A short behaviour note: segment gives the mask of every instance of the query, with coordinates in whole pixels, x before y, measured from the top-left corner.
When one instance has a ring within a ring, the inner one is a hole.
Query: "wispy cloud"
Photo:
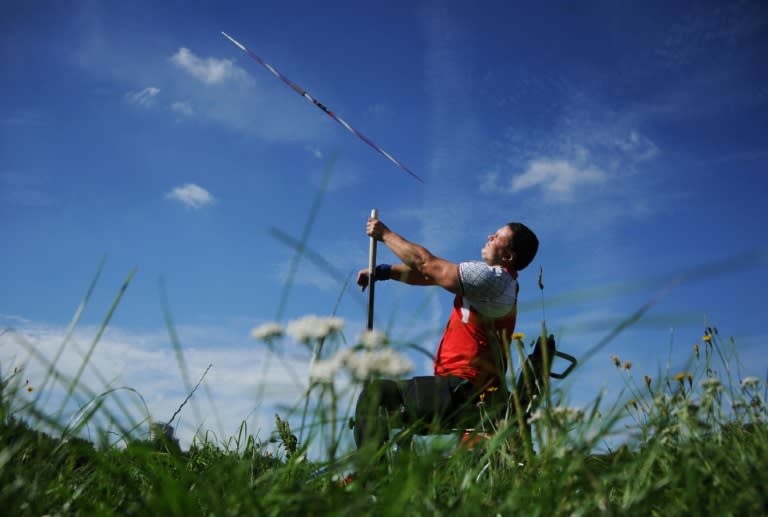
[[[305,145],[305,150],[311,154],[316,158],[321,160],[324,156],[323,152],[317,147],[315,146],[307,145],[306,147]]]
[[[560,200],[569,199],[573,196],[575,190],[582,185],[599,184],[606,182],[607,175],[601,170],[592,166],[579,167],[566,160],[539,159],[529,163],[526,171],[513,177],[510,186],[511,193],[535,187],[539,187],[550,196]]]
[[[145,107],[149,107],[153,105],[155,101],[155,97],[160,93],[160,89],[156,87],[148,87],[138,91],[131,91],[126,94],[126,99],[129,103]]]
[[[266,347],[253,341],[244,333],[242,337],[233,339],[229,330],[215,327],[202,328],[178,326],[176,331],[185,344],[184,357],[193,384],[209,365],[213,365],[202,386],[174,424],[183,445],[188,446],[195,432],[214,428],[223,440],[234,435],[242,422],[248,423],[250,433],[266,438],[274,427],[274,414],[277,406],[295,405],[307,385],[308,359],[269,359]],[[103,393],[111,387],[128,386],[143,396],[153,421],[167,421],[187,395],[177,360],[166,331],[137,332],[110,327],[94,349],[88,366],[83,373],[80,384],[97,393]],[[5,374],[17,367],[24,367],[22,382],[27,379],[34,389],[40,388],[46,375],[46,366],[29,353],[31,349],[48,360],[55,356],[66,333],[66,328],[25,320],[13,319],[14,330],[0,336],[0,360]],[[81,326],[75,332],[57,364],[57,370],[66,377],[72,377],[81,367],[84,353],[97,332],[97,328]],[[47,388],[51,393],[50,405],[43,411],[54,412],[65,391],[65,387],[57,383]],[[146,417],[143,408],[125,416],[139,422]],[[270,361],[270,369],[262,368],[263,361]],[[116,391],[114,397],[119,397],[126,392]],[[256,400],[261,389],[264,399]],[[149,428],[145,422],[138,431]],[[107,398],[106,407],[114,406]],[[128,408],[135,407],[129,399]]]
[[[221,83],[228,79],[245,77],[246,73],[227,59],[218,59],[210,57],[206,58],[201,58],[192,53],[189,49],[182,47],[171,57],[171,61],[177,66],[199,80],[209,85]]]
[[[211,204],[215,201],[215,198],[205,189],[195,184],[190,183],[177,187],[167,194],[167,198],[176,200],[193,209],[198,209]]]
[[[172,117],[189,116],[189,107],[197,120],[272,143],[317,143],[339,134],[338,130],[328,131],[333,122],[297,96],[287,95],[279,81],[258,71],[251,75],[250,68],[238,66],[236,58],[226,59],[231,56],[242,56],[236,48],[223,47],[223,54],[206,56],[195,53],[189,46],[177,47],[170,53],[159,54],[157,49],[169,47],[169,40],[162,34],[137,36],[105,14],[103,9],[88,6],[80,9],[73,17],[77,22],[79,39],[73,42],[69,62],[87,73],[90,78],[105,79],[124,85],[124,90],[136,96],[134,101],[159,102],[166,98],[167,114]],[[161,91],[153,97],[148,90],[141,96],[147,85]]]
[[[514,195],[518,203],[539,213],[538,218],[545,220],[555,214],[549,210],[556,205],[558,221],[578,215],[580,220],[604,227],[629,218],[644,218],[664,208],[669,196],[658,192],[658,159],[663,153],[654,140],[643,131],[644,114],[628,110],[620,112],[611,109],[597,98],[565,91],[560,101],[562,112],[551,129],[544,131],[532,131],[524,126],[509,126],[497,144],[500,153],[497,161],[489,165],[477,181],[477,190],[484,195],[503,199]]]
[[[432,251],[442,255],[452,253],[450,247],[454,246],[465,238],[473,210],[472,201],[466,195],[469,177],[468,172],[476,169],[476,156],[482,137],[476,111],[472,101],[476,78],[471,74],[472,63],[466,50],[470,44],[469,36],[459,17],[446,8],[427,7],[424,11],[422,17],[427,45],[425,59],[425,74],[426,88],[429,93],[429,133],[428,137],[430,152],[427,164],[427,182],[431,187],[425,191],[423,210],[413,210],[411,214],[421,219],[421,236],[415,236],[416,240]],[[456,200],[461,199],[461,203],[446,203],[446,199]]]
[[[171,104],[171,109],[175,112],[188,117],[192,117],[196,114],[191,105],[190,102],[182,102],[178,101]]]

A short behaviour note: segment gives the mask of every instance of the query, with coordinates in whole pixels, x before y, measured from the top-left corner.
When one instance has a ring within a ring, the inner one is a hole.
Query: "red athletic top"
[[[483,389],[492,386],[500,387],[507,367],[506,354],[503,349],[510,341],[515,328],[518,287],[517,272],[489,266],[481,262],[459,263],[459,275],[462,294],[456,295],[450,317],[434,359],[434,375],[439,376],[452,375],[469,380],[476,386]]]

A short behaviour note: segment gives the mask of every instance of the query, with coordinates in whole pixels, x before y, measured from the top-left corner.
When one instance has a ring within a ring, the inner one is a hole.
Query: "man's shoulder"
[[[516,284],[515,277],[500,266],[490,266],[484,262],[476,261],[471,262],[463,262],[459,264],[459,276],[465,294],[471,297],[480,295],[493,297],[498,295]]]
[[[459,272],[462,277],[468,279],[475,278],[483,280],[503,279],[507,280],[507,277],[514,278],[510,273],[500,266],[491,266],[482,261],[467,261],[459,263]]]

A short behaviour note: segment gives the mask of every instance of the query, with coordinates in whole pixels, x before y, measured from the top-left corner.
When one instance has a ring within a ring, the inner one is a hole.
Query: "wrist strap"
[[[392,275],[392,266],[388,264],[380,264],[376,266],[374,274],[374,281],[380,281],[387,280],[391,279]]]

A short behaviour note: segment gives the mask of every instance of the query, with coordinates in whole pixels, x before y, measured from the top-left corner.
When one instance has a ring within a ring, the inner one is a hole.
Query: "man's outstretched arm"
[[[455,294],[461,290],[458,273],[458,268],[456,264],[434,255],[422,246],[411,242],[391,230],[383,223],[375,218],[369,218],[367,226],[367,234],[382,242],[390,248],[404,263],[392,266],[392,278],[414,285],[438,285]]]
[[[427,286],[436,285],[433,279],[426,277],[420,273],[413,270],[404,264],[391,264],[390,271],[386,279],[396,280],[410,285]],[[369,284],[369,272],[367,268],[358,271],[357,284],[364,290]],[[382,278],[377,279],[382,280]]]

